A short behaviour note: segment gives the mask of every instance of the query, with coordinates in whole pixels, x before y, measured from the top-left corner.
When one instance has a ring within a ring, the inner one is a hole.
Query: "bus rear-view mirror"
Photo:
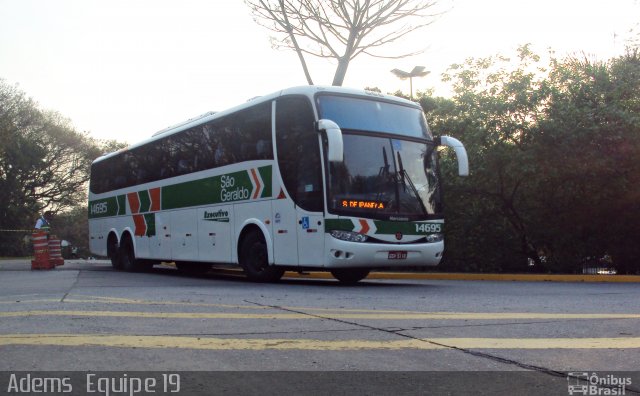
[[[455,151],[458,164],[458,172],[460,176],[469,176],[469,167],[468,158],[466,150],[464,146],[458,139],[448,136],[442,136],[436,139],[436,144],[439,146],[444,146],[452,148]]]
[[[325,119],[318,120],[318,129],[325,132],[326,134],[328,146],[328,160],[331,162],[343,162],[344,156],[344,147],[341,129],[339,127],[335,122]]]

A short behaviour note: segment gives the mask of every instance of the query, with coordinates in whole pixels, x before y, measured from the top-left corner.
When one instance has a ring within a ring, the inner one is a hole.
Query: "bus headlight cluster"
[[[360,233],[347,231],[337,230],[332,230],[330,233],[331,236],[337,239],[352,242],[366,242],[369,238],[365,235]]]
[[[430,234],[426,236],[426,238],[427,242],[431,243],[443,241],[444,237],[442,233],[433,233],[435,234]]]

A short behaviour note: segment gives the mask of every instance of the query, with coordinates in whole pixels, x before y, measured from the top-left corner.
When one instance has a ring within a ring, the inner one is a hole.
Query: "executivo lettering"
[[[206,211],[205,209],[203,220],[209,221],[224,222],[228,222],[230,221],[229,216],[229,211],[219,210],[216,212],[210,211]]]

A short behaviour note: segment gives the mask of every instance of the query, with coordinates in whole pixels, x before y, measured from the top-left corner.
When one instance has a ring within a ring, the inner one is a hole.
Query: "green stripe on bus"
[[[374,235],[393,235],[399,232],[405,235],[426,235],[434,233],[443,232],[443,228],[444,224],[440,222],[407,222],[385,221],[373,221],[376,229]],[[335,230],[348,231],[354,231],[357,227],[356,225],[357,219],[327,219],[325,222],[325,231],[328,232]]]
[[[264,166],[257,169],[265,185],[264,189],[261,195],[261,198],[268,198],[272,197],[272,166]]]
[[[162,187],[162,210],[184,208],[194,206],[217,204],[244,201],[250,200],[253,188],[253,184],[250,174],[251,170],[244,170],[223,175]],[[259,198],[270,198],[272,195],[272,166],[257,168],[264,184],[264,190]]]
[[[140,203],[140,213],[142,213],[150,211],[151,203],[150,195],[148,190],[143,190],[138,192],[139,199]]]
[[[443,223],[425,222],[401,222],[379,221],[374,221],[376,228],[376,234],[387,235],[394,234],[399,232],[405,235],[425,235],[442,232],[443,228]]]
[[[89,218],[97,218],[114,216],[118,214],[118,202],[115,196],[107,198],[91,201],[88,208],[88,214]]]
[[[118,210],[117,215],[126,215],[126,195],[119,195],[118,197],[117,195]]]
[[[355,228],[353,221],[349,219],[325,219],[325,230],[327,233],[331,231],[337,230],[342,231],[353,231]]]
[[[247,201],[251,199],[254,188],[251,175],[252,169],[222,175],[161,187],[161,210],[186,208],[196,206]],[[100,218],[127,214],[126,194],[92,201],[89,204],[89,218]],[[259,198],[272,198],[272,179],[273,169],[271,165],[256,168],[261,180],[262,191]],[[140,203],[139,213],[150,212],[152,204],[151,196],[148,190],[137,191]]]
[[[149,237],[155,236],[156,234],[155,213],[151,213],[147,214],[144,214],[144,217],[147,228],[146,231],[146,236]]]

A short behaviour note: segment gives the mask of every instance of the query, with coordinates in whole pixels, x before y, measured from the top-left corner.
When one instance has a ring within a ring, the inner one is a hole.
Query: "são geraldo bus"
[[[205,272],[215,263],[241,265],[249,279],[257,281],[276,281],[287,270],[328,270],[341,282],[354,283],[366,277],[371,269],[382,267],[434,266],[439,263],[443,250],[443,215],[436,146],[448,146],[455,149],[460,175],[468,174],[467,156],[463,145],[453,137],[432,137],[420,107],[413,102],[372,92],[330,87],[307,86],[287,89],[256,99],[226,111],[208,114],[156,133],[152,138],[123,150],[100,157],[92,163],[89,198],[90,247],[93,254],[108,256],[116,269],[137,270],[162,262],[175,262],[179,269]]]

